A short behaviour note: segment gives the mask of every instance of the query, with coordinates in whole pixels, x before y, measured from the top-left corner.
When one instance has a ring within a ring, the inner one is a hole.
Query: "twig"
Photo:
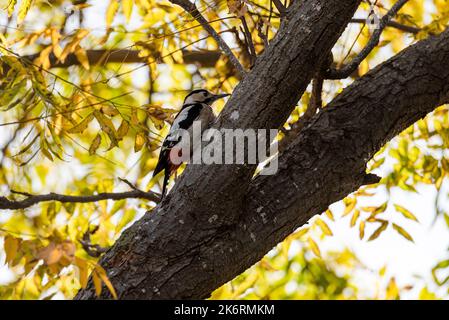
[[[172,3],[180,6],[186,11],[196,20],[200,23],[203,27],[215,40],[220,48],[229,59],[230,61],[243,78],[246,73],[243,67],[230,48],[226,43],[204,17],[198,10],[195,4],[187,0],[168,0]]]
[[[381,34],[385,28],[391,20],[396,14],[409,0],[398,0],[388,12],[388,13],[384,15],[380,21],[380,25],[374,32],[371,38],[368,43],[364,48],[350,63],[346,65],[342,68],[338,70],[334,69],[330,69],[326,76],[327,79],[342,79],[346,78],[352,74],[356,70],[360,64],[371,52],[375,48],[379,42]]]
[[[421,30],[420,28],[412,26],[402,24],[396,21],[389,21],[386,26],[389,27],[390,27],[409,33],[416,34],[420,32]],[[350,22],[351,23],[365,24],[366,23],[366,19],[357,18],[353,18]]]
[[[262,28],[264,24],[263,21],[264,20],[259,19],[257,23],[257,27],[258,35],[262,40],[264,44],[264,47],[267,48],[269,44],[268,41],[267,37],[263,32]]]
[[[282,131],[284,134],[284,138],[280,141],[279,146],[279,150],[282,152],[286,147],[310,122],[314,115],[316,115],[317,111],[321,110],[323,106],[322,97],[322,92],[324,80],[324,75],[333,63],[333,56],[331,51],[325,61],[321,65],[319,69],[316,73],[312,81],[312,92],[310,101],[305,112],[298,121],[293,124],[292,125],[290,130],[286,132]]]
[[[241,20],[244,31],[244,35],[246,40],[246,44],[247,44],[251,59],[250,63],[251,67],[253,66],[257,57],[254,45],[248,25],[244,16],[241,16],[240,19]]]
[[[84,203],[95,202],[103,200],[120,200],[132,198],[144,199],[158,203],[160,200],[160,195],[154,192],[147,192],[137,189],[132,191],[113,193],[100,193],[95,195],[81,196],[61,195],[63,194],[52,193],[41,195],[33,195],[28,193],[11,190],[11,193],[19,194],[28,197],[23,200],[10,200],[5,197],[0,197],[0,209],[9,210],[25,209],[41,202],[54,201],[65,203]]]
[[[286,14],[287,10],[287,9],[284,5],[280,0],[272,0],[272,1],[279,12],[281,16],[281,17]]]
[[[138,190],[138,188],[128,180],[124,178],[120,178],[120,176],[118,179],[126,184],[133,190]]]
[[[312,86],[312,95],[306,110],[304,114],[293,124],[292,123],[291,129],[287,131],[283,131],[284,137],[279,143],[279,151],[282,152],[285,148],[303,129],[309,123],[311,119],[317,112],[322,106],[322,99],[321,97],[323,84],[323,80],[324,80],[322,76],[317,76],[313,79]]]
[[[103,247],[99,246],[101,245],[96,244],[92,244],[91,241],[90,236],[96,232],[99,228],[99,226],[95,226],[91,231],[88,227],[88,229],[83,235],[82,239],[78,240],[88,255],[92,257],[98,257],[102,254],[106,252],[109,248]]]
[[[25,192],[22,192],[11,189],[10,192],[14,194],[17,194],[28,197],[32,197],[33,195],[29,193]]]

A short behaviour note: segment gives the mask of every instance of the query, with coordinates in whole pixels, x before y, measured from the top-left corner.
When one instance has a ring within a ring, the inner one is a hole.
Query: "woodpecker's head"
[[[199,103],[204,103],[208,105],[210,105],[217,100],[226,97],[230,95],[228,94],[219,94],[215,95],[204,89],[197,89],[199,90],[194,90],[189,93],[186,97],[184,101],[184,105]]]

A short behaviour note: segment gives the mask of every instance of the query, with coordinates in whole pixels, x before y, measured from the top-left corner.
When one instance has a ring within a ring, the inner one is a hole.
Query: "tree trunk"
[[[239,274],[262,258],[268,251],[311,217],[322,212],[330,205],[365,184],[377,182],[376,177],[365,173],[366,162],[390,139],[438,106],[449,101],[449,30],[442,34],[420,42],[379,66],[347,88],[321,112],[313,118],[310,124],[296,137],[279,157],[279,172],[272,176],[260,176],[253,180],[254,165],[234,165],[188,166],[177,184],[163,202],[124,232],[118,241],[101,259],[100,263],[107,271],[120,299],[196,299],[208,297],[212,291]],[[310,0],[301,5],[299,0],[292,4],[277,35],[250,73],[240,83],[214,126],[221,128],[279,128],[286,120],[304,91],[321,62],[325,59],[354,13],[360,2],[356,0]],[[91,280],[88,287],[78,292],[77,299],[95,299],[95,292]],[[108,291],[104,289],[101,298],[110,298]],[[237,120],[229,115],[236,112],[240,115]]]

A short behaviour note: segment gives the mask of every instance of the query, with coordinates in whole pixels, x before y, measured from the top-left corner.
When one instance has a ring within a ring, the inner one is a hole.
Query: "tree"
[[[46,274],[61,276],[63,267],[74,264],[80,272],[81,289],[76,299],[96,298],[207,298],[212,292],[256,263],[272,248],[316,215],[326,211],[330,204],[345,198],[345,214],[352,214],[351,224],[358,226],[362,239],[367,225],[379,225],[368,239],[373,240],[390,226],[405,238],[413,239],[402,226],[379,217],[390,203],[370,208],[357,208],[357,201],[378,183],[389,188],[395,185],[412,192],[417,182],[432,183],[439,189],[449,171],[446,158],[427,154],[411,144],[437,134],[444,141],[436,147],[445,151],[447,110],[440,107],[449,101],[449,33],[446,29],[449,13],[443,0],[433,1],[439,13],[431,24],[420,28],[409,23],[421,24],[425,10],[420,1],[385,1],[377,8],[359,0],[326,0],[292,1],[286,6],[279,1],[227,1],[226,8],[232,16],[234,26],[225,30],[227,20],[186,0],[175,0],[162,4],[145,1],[112,1],[106,10],[107,32],[100,43],[101,49],[85,49],[82,45],[89,33],[83,26],[87,2],[76,2],[57,27],[48,26],[41,32],[26,33],[13,41],[8,38],[2,39],[3,106],[16,112],[11,123],[17,125],[10,142],[25,135],[27,143],[15,155],[21,165],[7,173],[3,170],[3,184],[21,186],[17,181],[8,181],[8,176],[26,166],[39,154],[51,161],[65,161],[68,149],[87,138],[90,144],[86,152],[74,151],[73,156],[83,163],[89,163],[102,145],[118,161],[127,162],[119,152],[130,153],[129,137],[133,139],[133,150],[142,153],[137,184],[151,186],[146,175],[154,166],[157,133],[173,111],[154,104],[156,71],[152,64],[163,61],[176,70],[174,62],[189,61],[198,63],[197,73],[216,62],[214,71],[208,71],[207,86],[228,90],[234,87],[232,95],[216,121],[214,128],[275,128],[280,130],[279,170],[274,176],[255,176],[256,165],[188,165],[165,200],[154,207],[144,202],[147,213],[121,233],[138,213],[123,200],[133,197],[159,203],[158,193],[144,191],[125,179],[121,179],[132,191],[116,192],[111,181],[103,180],[102,172],[113,171],[107,161],[98,162],[92,184],[103,183],[77,196],[58,194],[38,195],[11,189],[20,199],[0,198],[2,209],[22,209],[46,201],[30,227],[27,214],[15,215],[8,223],[4,245],[9,265],[25,264],[26,273],[33,270],[42,278]],[[107,49],[107,44],[131,40],[119,34],[111,41],[111,24],[120,7],[128,21],[135,5],[144,17],[144,27],[131,38],[137,48]],[[123,77],[135,69],[122,69],[125,62],[134,63],[142,61],[149,65],[150,102],[136,109],[137,94],[126,94],[133,81]],[[349,23],[362,27],[358,39],[363,48],[348,63],[344,57],[330,56]],[[406,46],[397,34],[412,33],[417,41],[368,72],[367,60],[376,55],[381,35],[386,38],[382,44],[399,50]],[[381,165],[385,143],[404,131],[398,147],[389,151],[400,161],[394,172],[383,179],[368,171]],[[349,77],[356,79],[324,106],[321,98],[324,79],[340,80]],[[371,34],[355,14],[361,5],[361,10],[383,10],[382,17]],[[19,56],[11,46],[18,42],[39,47],[40,52]],[[53,221],[61,210],[72,219],[63,233]],[[19,22],[26,16],[31,1],[21,1],[17,14]],[[80,28],[66,35],[67,22],[76,16]],[[231,33],[238,48],[234,50],[222,39],[223,33]],[[202,50],[186,51],[183,43],[198,41]],[[180,14],[188,21],[184,29],[173,31]],[[108,61],[121,63],[112,76],[104,64]],[[83,67],[75,80],[66,68],[74,65]],[[29,229],[43,233],[32,240],[22,237]],[[44,168],[35,167],[44,184],[50,178]],[[396,209],[410,220],[415,216],[407,209],[397,205]],[[332,233],[323,219],[315,221],[324,233]],[[87,176],[77,180],[78,189],[90,184]],[[317,243],[309,237],[310,249],[320,255]],[[122,200],[108,207],[106,202],[91,203],[106,199]],[[433,128],[423,118],[432,111]],[[111,246],[97,264],[93,258],[102,254],[107,246]],[[90,217],[96,218],[98,227],[90,228]],[[311,80],[314,86],[300,102]],[[117,213],[120,221],[113,223],[110,217]],[[200,27],[208,34],[204,37],[195,29]],[[46,4],[39,4],[39,10],[50,10]],[[409,7],[410,15],[398,12]],[[87,285],[87,274],[91,271],[93,276]],[[168,23],[161,24],[158,18],[163,16]],[[14,12],[14,4],[9,4],[10,14]],[[57,73],[48,70],[53,67],[60,68]],[[115,233],[112,237],[107,234],[112,228]],[[90,203],[84,207],[74,203]],[[109,289],[101,291],[102,283]],[[220,2],[214,2],[220,12]]]

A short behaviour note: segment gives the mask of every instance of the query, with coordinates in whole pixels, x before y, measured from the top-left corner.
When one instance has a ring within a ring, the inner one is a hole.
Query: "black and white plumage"
[[[198,89],[190,92],[185,99],[181,109],[175,118],[168,134],[163,142],[156,167],[153,173],[153,177],[165,169],[162,191],[162,199],[165,195],[168,182],[171,174],[177,170],[180,164],[175,164],[171,161],[170,156],[171,152],[179,152],[179,147],[182,142],[180,130],[190,130],[194,121],[201,121],[201,131],[208,129],[215,119],[211,106],[216,100],[223,98],[230,94],[221,94],[215,95],[204,89]]]

